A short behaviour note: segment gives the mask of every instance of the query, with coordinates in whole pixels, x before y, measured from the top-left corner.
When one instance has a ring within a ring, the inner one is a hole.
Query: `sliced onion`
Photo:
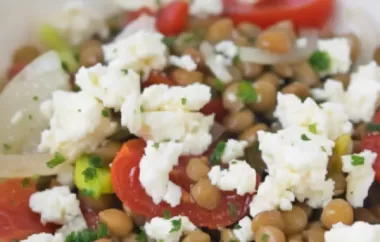
[[[211,132],[210,130],[212,137],[212,142],[214,142],[220,138],[224,133],[226,130],[226,128],[222,125],[216,122],[214,122],[214,124],[211,128]]]
[[[226,66],[224,64],[217,61],[216,60],[213,48],[211,44],[207,42],[203,42],[200,46],[200,50],[205,59],[206,64],[217,78],[221,80],[223,83],[227,83],[231,82],[233,78]]]
[[[47,167],[46,163],[54,157],[48,154],[39,154],[17,155],[6,155],[0,154],[0,178],[14,178],[31,177],[37,175],[45,176],[54,175],[63,172],[72,170],[69,164],[64,163],[53,168]]]
[[[116,42],[122,40],[139,31],[142,30],[155,32],[156,30],[155,26],[156,24],[156,18],[145,14],[144,14],[126,26],[119,35],[116,36],[115,41]]]
[[[282,63],[296,63],[303,60],[307,59],[313,52],[317,48],[318,32],[315,30],[302,30],[300,38],[305,41],[305,45],[296,45],[293,51],[284,55],[274,54],[267,51],[256,48],[250,47],[240,47],[240,59],[244,62],[249,62],[259,64],[270,65]]]

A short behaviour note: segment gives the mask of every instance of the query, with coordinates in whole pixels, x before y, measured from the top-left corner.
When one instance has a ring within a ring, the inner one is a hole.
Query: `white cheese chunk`
[[[176,216],[169,219],[161,218],[157,217],[153,218],[150,222],[147,222],[144,226],[145,231],[149,238],[156,240],[154,241],[176,242],[180,241],[180,239],[183,233],[193,231],[196,229],[195,225],[185,216]]]
[[[358,154],[348,155],[342,156],[343,168],[344,172],[348,173],[347,179],[347,188],[346,197],[353,207],[363,207],[365,198],[368,196],[368,192],[370,187],[374,181],[375,173],[372,166],[376,159],[377,154],[368,150],[366,150]]]
[[[40,104],[40,111],[43,116],[48,120],[50,120],[53,114],[53,103],[51,99],[45,101]]]
[[[46,233],[38,233],[40,234],[35,234],[31,235],[26,239],[19,241],[22,242],[64,242],[65,240],[65,239],[62,234],[58,233],[54,235]]]
[[[224,163],[229,163],[231,160],[239,158],[244,156],[244,151],[247,146],[248,146],[248,142],[246,141],[240,141],[233,139],[228,139],[226,143],[226,145],[221,158],[221,162]]]
[[[57,182],[61,185],[70,186],[68,187],[73,187],[74,185],[74,169],[71,165],[70,168],[66,169],[68,170],[57,174]]]
[[[380,241],[380,225],[372,225],[364,222],[358,221],[352,225],[348,226],[342,223],[335,224],[331,230],[325,232],[325,242],[355,242],[359,241],[364,242],[376,242]]]
[[[107,45],[103,46],[104,56],[109,65],[121,69],[131,69],[142,75],[146,78],[151,70],[162,70],[167,64],[167,47],[162,41],[164,36],[159,33],[141,30],[134,34],[129,36],[126,38]]]
[[[330,66],[328,71],[322,72],[320,74],[321,76],[332,75],[343,73],[347,73],[350,69],[351,65],[351,57],[350,59],[351,48],[350,44],[347,38],[334,38],[332,39],[324,39],[318,40],[318,50],[326,52],[330,58]]]
[[[174,66],[184,69],[188,71],[192,71],[196,70],[197,66],[197,65],[194,61],[190,55],[184,55],[180,57],[174,56],[170,56],[169,62]]]
[[[256,171],[252,168],[250,166],[246,161],[233,160],[230,161],[228,169],[224,169],[222,170],[220,166],[213,166],[208,174],[209,180],[210,178],[212,184],[217,186],[223,191],[231,191],[236,190],[238,195],[252,194],[256,189]]]
[[[253,240],[253,233],[251,227],[251,223],[252,223],[251,219],[247,216],[246,216],[238,222],[239,228],[237,229],[233,229],[233,232],[234,234],[240,242],[248,242]]]
[[[162,142],[156,143],[152,141],[148,141],[147,146],[145,149],[145,153],[139,165],[140,171],[139,179],[147,194],[152,197],[154,203],[157,204],[163,201],[165,201],[173,207],[177,206],[180,202],[181,196],[181,189],[176,185],[169,181],[169,174],[173,167],[178,164],[178,159],[182,152],[183,144],[172,142]]]
[[[102,101],[104,106],[118,110],[120,109],[125,100],[125,97],[134,91],[140,91],[140,77],[137,73],[132,70],[123,69],[119,69],[111,66],[110,67],[106,67],[100,64],[94,66],[89,68],[84,67],[80,68],[76,76],[76,84],[80,87],[82,91],[87,93]]]
[[[89,94],[82,92],[77,93],[61,91],[57,91],[53,93],[53,115],[50,121],[50,129],[42,131],[41,142],[38,148],[40,152],[49,152],[53,154],[57,152],[61,153],[67,160],[71,161],[84,153],[89,153],[95,150],[103,140],[114,132],[118,125],[110,120],[112,119],[101,114],[105,107]]]
[[[215,50],[217,54],[217,60],[222,62],[227,65],[232,65],[233,63],[234,58],[238,55],[238,47],[231,41],[222,41],[215,46]]]
[[[83,1],[77,0],[71,0],[66,3],[61,10],[61,12],[55,13],[51,23],[63,36],[67,38],[69,42],[73,45],[77,45],[81,43],[86,40],[91,39],[94,35],[98,35],[100,37],[104,39],[108,37],[110,32],[105,19],[100,17],[98,13],[93,12],[87,7]]]
[[[354,126],[350,122],[342,104],[332,103],[323,103],[322,105],[318,105],[312,98],[308,98],[303,102],[296,96],[292,94],[284,94],[278,93],[277,100],[278,98],[278,104],[274,114],[274,116],[278,118],[284,128],[301,126],[306,128],[313,127],[317,134],[325,135],[332,140],[334,140],[344,134],[351,134]]]
[[[222,0],[194,0],[191,5],[190,7],[190,11],[191,15],[197,16],[199,17],[203,17],[211,15],[219,15],[222,13],[223,9],[223,4]]]
[[[61,224],[65,226],[70,226],[71,231],[66,231],[66,235],[71,232],[78,231],[87,227],[86,223],[81,212],[80,207],[79,201],[74,193],[71,193],[69,187],[65,186],[55,187],[54,188],[32,194],[29,201],[29,205],[32,211],[41,214],[41,221],[43,224],[48,223],[52,223]],[[69,225],[73,223],[75,220],[75,226]]]

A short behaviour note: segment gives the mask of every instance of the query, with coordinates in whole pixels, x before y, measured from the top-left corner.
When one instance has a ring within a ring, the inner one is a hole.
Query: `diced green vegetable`
[[[110,235],[109,234],[107,226],[103,223],[99,223],[97,230],[87,229],[70,233],[65,240],[65,242],[93,242],[99,239],[105,238]]]
[[[250,82],[246,81],[244,81],[239,84],[237,92],[237,96],[242,102],[247,103],[253,103],[257,101],[257,93],[256,91]]]
[[[351,158],[351,163],[353,166],[357,166],[362,165],[366,162],[365,161],[364,157],[355,155],[352,155]]]
[[[317,50],[315,51],[314,51],[309,59],[309,62],[313,69],[320,72],[327,71],[329,70],[331,64],[331,60],[329,55],[328,53],[324,51]]]
[[[218,143],[213,152],[210,158],[210,163],[212,164],[216,164],[220,161],[226,147],[226,142],[222,141]]]
[[[80,191],[86,191],[87,193],[95,198],[99,198],[100,195],[113,193],[111,181],[111,175],[109,167],[97,167],[93,165],[98,162],[94,162],[94,156],[85,156],[80,158],[76,161],[75,170],[75,183]],[[87,171],[91,170],[91,172]]]

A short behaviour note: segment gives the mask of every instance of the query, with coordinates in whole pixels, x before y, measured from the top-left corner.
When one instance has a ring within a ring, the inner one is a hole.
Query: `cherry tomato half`
[[[273,0],[263,1],[253,5],[252,4],[242,3],[242,1],[236,0],[224,0],[224,10],[226,15],[232,18],[235,23],[250,22],[265,28],[283,20],[291,20],[297,28],[322,28],[325,23],[329,20],[333,12],[335,5],[335,0]]]
[[[165,35],[169,36],[178,34],[183,31],[187,23],[189,16],[189,7],[188,3],[181,1],[174,1],[165,7],[160,9],[157,15],[157,21],[156,26],[159,31]]]
[[[215,120],[220,123],[222,123],[226,115],[227,117],[228,111],[224,108],[223,104],[223,100],[220,98],[216,98],[214,99],[213,99],[204,106],[200,111],[202,113],[206,115],[215,114]]]
[[[153,203],[151,197],[147,195],[139,180],[139,163],[144,153],[145,142],[141,140],[131,140],[124,144],[123,147],[114,160],[111,169],[113,186],[116,194],[122,202],[136,214],[145,216],[150,219],[157,216],[162,217],[165,211],[169,211],[171,215],[183,215],[188,217],[195,225],[212,228],[223,227],[230,225],[236,222],[248,212],[249,205],[252,199],[253,195],[239,196],[232,192],[223,192],[222,199],[220,205],[217,209],[210,211],[201,208],[191,200],[188,191],[190,187],[182,187],[183,191],[183,198],[181,204],[173,208],[169,205],[163,202],[157,205]],[[183,167],[187,165],[188,158],[182,157],[179,166],[175,167],[171,175],[173,181],[182,186],[189,184],[188,178],[183,173]],[[231,204],[236,208],[234,217],[229,212]],[[174,175],[177,179],[173,179]]]
[[[169,78],[165,73],[157,71],[151,71],[146,81],[142,84],[143,88],[153,85],[158,84],[165,84],[169,86],[173,86],[177,84]]]
[[[39,215],[32,212],[29,207],[29,198],[36,191],[35,184],[31,178],[26,182],[20,179],[12,179],[0,184],[0,242],[9,242],[13,240],[18,240],[25,239],[32,234],[44,232],[50,233],[54,230],[52,226],[45,226],[41,224]]]
[[[370,150],[377,153],[377,157],[376,159],[373,167],[375,172],[375,178],[379,183],[380,181],[380,135],[379,133],[376,133],[372,134],[367,134],[363,139],[361,145],[361,150]]]

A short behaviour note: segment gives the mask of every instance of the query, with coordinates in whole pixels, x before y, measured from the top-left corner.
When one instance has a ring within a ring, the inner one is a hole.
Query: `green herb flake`
[[[262,235],[260,240],[263,242],[267,242],[269,239],[269,235],[265,233],[263,234]]]
[[[210,158],[210,163],[212,164],[216,164],[220,161],[226,147],[226,142],[222,141],[220,141],[216,146]]]
[[[88,160],[88,161],[90,165],[91,166],[96,168],[100,168],[104,165],[104,161],[103,160],[100,156],[96,155],[89,155]]]
[[[80,113],[82,110],[80,109],[76,110]]]
[[[313,52],[308,61],[309,61],[309,63],[312,67],[315,70],[319,72],[327,71],[330,69],[331,63],[331,59],[328,53],[325,51],[323,51],[317,50]]]
[[[47,167],[52,168],[56,167],[56,166],[61,164],[66,161],[65,157],[61,154],[58,152],[56,152],[53,159],[47,162]]]
[[[80,231],[76,231],[71,233],[66,237],[65,242],[93,242],[100,239],[105,238],[109,236],[109,234],[107,226],[103,223],[99,223],[97,227],[97,229],[87,229],[87,228]]]
[[[215,87],[218,91],[223,92],[224,90],[224,85],[222,81],[218,78],[216,78],[215,81]]]
[[[240,56],[238,53],[235,57],[234,55],[233,61],[232,59],[234,65],[238,65],[241,61]]]
[[[186,105],[187,103],[187,99],[185,98],[181,98],[181,103],[182,105]]]
[[[237,97],[244,103],[252,103],[256,102],[258,97],[257,93],[255,89],[250,82],[246,81],[244,81],[239,84],[237,92]]]
[[[139,242],[147,242],[148,240],[147,236],[144,230],[142,229],[141,228],[138,234],[137,233],[136,240]]]
[[[29,120],[33,120],[33,116],[30,114],[29,113],[28,118]]]
[[[228,241],[230,242],[239,242],[236,240],[232,239],[230,240]]]
[[[61,64],[62,69],[67,73],[70,73],[68,65],[66,62],[62,61]]]
[[[170,36],[168,37],[164,37],[163,42],[164,44],[170,48],[174,46],[176,39],[176,37]]]
[[[372,123],[368,123],[366,126],[366,131],[369,132],[380,132],[380,124]]]
[[[144,112],[144,107],[142,106],[140,106],[140,111],[141,113]]]
[[[124,75],[127,75],[129,71],[128,69],[123,69],[121,70]]]
[[[92,167],[89,167],[85,169],[82,173],[83,177],[84,175],[85,181],[86,182],[88,182],[95,179],[97,175],[97,171],[96,168]]]
[[[182,223],[181,219],[176,219],[178,220],[173,220],[171,221],[172,225],[172,230],[171,228],[170,233],[178,231],[181,229],[181,223]]]
[[[155,0],[156,5],[159,7],[161,7],[161,0]]]
[[[108,228],[106,224],[102,222],[101,221],[98,225],[98,238],[104,238],[108,236],[109,234]]]
[[[228,202],[227,207],[228,205],[228,211],[229,215],[233,218],[237,218],[238,216],[238,209],[237,205],[231,202]]]
[[[101,111],[102,116],[107,118],[110,117],[110,113],[109,109],[105,108]]]
[[[94,193],[92,190],[88,189],[84,189],[80,191],[82,192],[81,193],[85,196],[89,196],[89,197],[93,196],[93,192]]]
[[[163,216],[163,218],[168,219],[172,218],[171,217],[171,215],[169,211],[167,210],[165,210]]]
[[[34,101],[38,101],[39,99],[39,97],[38,96],[34,96],[33,99]]]
[[[233,227],[233,229],[237,230],[242,228],[241,227],[239,224],[235,224]]]
[[[302,134],[301,137],[302,140],[305,141],[310,141],[310,137],[309,139],[306,134]]]
[[[160,143],[159,142],[155,142],[153,145],[154,148],[159,149]]]
[[[322,146],[321,145],[321,150],[325,152],[327,152],[326,148]]]
[[[81,88],[77,85],[75,84],[73,88],[72,87],[73,92],[77,92],[81,91]]]
[[[237,164],[237,161],[232,161],[231,163],[232,165]]]
[[[316,134],[317,134],[317,124],[313,123],[315,124],[310,124],[308,127],[308,129],[311,133]]]
[[[23,180],[22,178],[21,184],[23,188],[28,188],[30,185],[30,179],[28,178],[24,178]]]
[[[4,143],[3,146],[4,151],[8,151],[12,149],[12,146],[10,144],[6,143]]]
[[[351,163],[353,166],[357,166],[362,165],[366,162],[365,161],[364,157],[356,155],[352,155],[351,158]]]

